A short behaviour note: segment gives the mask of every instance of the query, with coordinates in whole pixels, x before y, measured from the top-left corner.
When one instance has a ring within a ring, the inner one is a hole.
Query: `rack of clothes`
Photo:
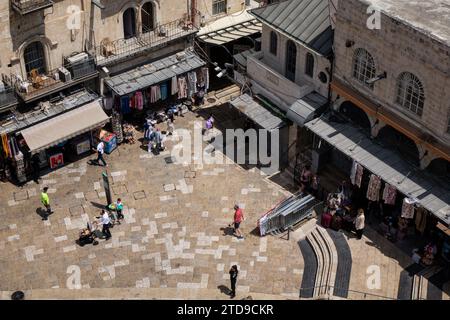
[[[169,80],[161,83],[153,85],[145,89],[137,91],[127,95],[114,97],[114,99],[110,98],[105,98],[105,108],[113,108],[114,106],[124,114],[129,114],[134,110],[141,111],[150,104],[167,100],[170,96],[175,96],[179,99],[192,99],[200,90],[204,96],[209,89],[209,72],[207,66],[193,71],[189,72],[183,75],[173,77]]]

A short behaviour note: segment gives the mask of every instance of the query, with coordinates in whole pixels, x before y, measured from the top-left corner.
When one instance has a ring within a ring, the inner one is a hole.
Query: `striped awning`
[[[40,123],[24,130],[20,132],[25,140],[32,154],[34,154],[68,140],[81,134],[102,126],[108,122],[109,118],[103,110],[99,99],[83,106],[46,121]]]
[[[218,30],[214,31],[198,36],[198,40],[199,39],[204,42],[216,45],[222,45],[229,42],[239,39],[243,37],[249,36],[262,31],[262,23],[255,19],[253,20],[244,22],[231,26]]]

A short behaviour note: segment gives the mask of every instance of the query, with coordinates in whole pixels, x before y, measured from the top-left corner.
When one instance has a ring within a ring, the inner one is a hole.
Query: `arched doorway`
[[[45,54],[43,44],[39,41],[34,41],[25,48],[23,56],[24,59],[25,69],[28,76],[32,70],[36,70],[40,74],[44,74],[46,71],[46,67]]]
[[[395,150],[408,162],[416,166],[420,166],[420,158],[419,151],[415,142],[406,136],[402,133],[389,126],[384,126],[380,131],[377,137],[377,141],[383,145],[387,147]]]
[[[445,159],[439,158],[438,159],[434,159],[428,166],[425,170],[430,173],[438,177],[447,180],[445,181],[450,181],[450,162],[446,161]]]
[[[155,26],[156,22],[155,24],[154,6],[152,2],[146,2],[141,8],[142,29],[142,33],[146,33],[151,31],[154,30]]]
[[[129,8],[123,12],[123,22],[124,38],[127,39],[131,38],[136,36],[136,13],[134,9],[135,8]]]
[[[355,125],[363,130],[367,133],[370,134],[371,130],[371,124],[369,119],[366,113],[351,102],[350,101],[346,101],[340,105],[340,113],[343,115]]]

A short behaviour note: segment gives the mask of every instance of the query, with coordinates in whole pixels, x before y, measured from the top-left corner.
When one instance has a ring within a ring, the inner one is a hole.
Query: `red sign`
[[[51,169],[53,169],[62,166],[64,164],[63,155],[64,154],[61,153],[53,155],[50,158],[50,165]]]

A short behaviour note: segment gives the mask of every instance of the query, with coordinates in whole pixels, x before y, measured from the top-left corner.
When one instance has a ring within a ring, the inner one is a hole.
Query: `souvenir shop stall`
[[[91,150],[91,136],[89,132],[89,128],[103,125],[108,118],[102,109],[98,95],[84,88],[76,88],[65,92],[57,97],[41,101],[27,109],[17,110],[9,117],[0,119],[0,135],[1,139],[0,152],[0,171],[1,179],[5,181],[15,181],[22,184],[30,177],[37,177],[42,169],[53,169],[76,157],[81,156]],[[92,119],[83,119],[85,115]]]
[[[188,50],[111,77],[105,80],[106,90],[104,101],[106,110],[110,110],[113,115],[113,131],[118,137],[118,142],[127,141],[131,143],[135,141],[132,127],[141,127],[145,122],[149,122],[153,125],[173,118],[177,115],[181,115],[191,109],[193,104],[198,101],[197,96],[204,96],[209,87],[209,77],[208,68],[205,67],[206,63],[193,52]]]
[[[448,237],[438,237],[438,225],[448,228],[450,223],[449,196],[445,189],[445,181],[433,181],[417,168],[413,167],[407,163],[395,152],[377,144],[356,128],[346,123],[336,122],[324,118],[314,120],[304,125],[320,139],[315,148],[320,148],[331,164],[335,158],[342,162],[344,156],[350,163],[350,167],[344,173],[348,178],[341,182],[336,191],[327,196],[327,204],[322,221],[323,225],[335,229],[352,230],[358,209],[364,209],[366,223],[370,224],[377,229],[387,238],[403,248],[407,247],[408,241],[414,239],[415,244],[422,243],[417,253],[421,254],[421,263],[428,265],[435,263],[436,258],[440,259],[444,248],[448,246]]]
[[[20,183],[24,182],[30,177],[38,177],[40,171],[48,169],[52,170],[62,166],[68,162],[74,161],[86,155],[91,153],[94,142],[95,132],[111,121],[102,108],[101,100],[97,99],[53,117],[16,131],[12,134],[2,134],[2,156],[10,162],[10,179],[15,180]],[[107,137],[104,138],[112,140]]]

